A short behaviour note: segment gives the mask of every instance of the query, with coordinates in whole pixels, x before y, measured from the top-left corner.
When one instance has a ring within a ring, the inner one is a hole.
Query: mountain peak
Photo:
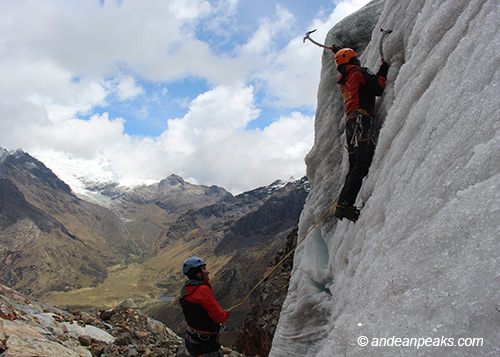
[[[181,176],[174,174],[172,174],[167,177],[167,178],[160,181],[159,185],[162,186],[167,186],[165,185],[171,186],[175,186],[180,185],[180,186],[184,185],[185,181]]]
[[[20,179],[28,180],[32,180],[27,176],[28,172],[30,176],[38,178],[40,183],[43,183],[53,188],[60,189],[69,194],[72,192],[70,187],[56,176],[51,170],[40,161],[33,157],[29,154],[20,149],[9,152],[3,149],[0,152],[0,164],[2,168],[2,175],[5,176],[8,171],[14,172],[12,171],[23,170],[23,175],[17,177]]]

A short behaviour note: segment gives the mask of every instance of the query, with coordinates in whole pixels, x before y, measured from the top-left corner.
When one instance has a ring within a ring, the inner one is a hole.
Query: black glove
[[[388,62],[386,62],[384,61],[381,65],[376,75],[377,75],[377,77],[381,76],[385,78],[387,77],[389,66]]]

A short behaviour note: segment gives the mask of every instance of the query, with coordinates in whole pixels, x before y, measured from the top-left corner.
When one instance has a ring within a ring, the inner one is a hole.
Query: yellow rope
[[[307,232],[304,236],[288,254],[283,258],[267,273],[264,276],[251,290],[243,300],[238,304],[230,308],[228,311],[231,311],[236,308],[244,304],[248,299],[255,289],[261,284],[281,265],[297,248],[305,239],[312,230],[322,221],[336,201],[339,195],[332,202],[321,216]]]

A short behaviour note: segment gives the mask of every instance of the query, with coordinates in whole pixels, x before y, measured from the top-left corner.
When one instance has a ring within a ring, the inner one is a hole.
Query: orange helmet
[[[357,57],[357,54],[350,48],[344,48],[335,53],[335,60],[337,67],[341,65],[341,64],[345,64],[347,63],[353,58]]]

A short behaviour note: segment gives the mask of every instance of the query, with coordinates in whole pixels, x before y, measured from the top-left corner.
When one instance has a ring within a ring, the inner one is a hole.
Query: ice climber
[[[180,301],[187,325],[185,339],[186,347],[189,353],[188,356],[216,357],[220,356],[219,352],[220,346],[219,336],[220,324],[226,321],[229,316],[229,311],[223,311],[216,300],[209,282],[209,272],[203,259],[196,257],[190,257],[183,262],[183,273],[190,279],[185,284],[181,291]]]
[[[345,218],[356,222],[360,211],[353,205],[360,190],[363,179],[368,173],[374,151],[374,145],[372,137],[375,97],[383,94],[389,66],[387,62],[383,61],[376,75],[369,69],[361,66],[356,53],[351,48],[344,48],[335,53],[335,61],[340,75],[337,81],[346,106],[346,114],[345,131],[349,162],[349,168],[343,188],[335,205],[334,212],[335,217],[341,220]]]

